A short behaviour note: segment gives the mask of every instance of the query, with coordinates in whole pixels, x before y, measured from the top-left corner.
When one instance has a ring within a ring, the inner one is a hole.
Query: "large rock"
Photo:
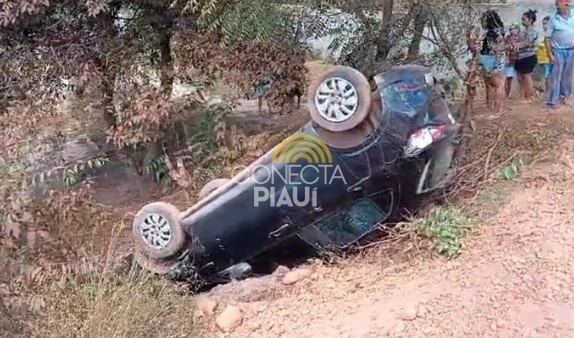
[[[282,283],[286,285],[291,285],[301,281],[309,277],[313,274],[312,270],[304,268],[300,268],[287,272],[282,279]]]
[[[80,136],[60,146],[48,142],[28,155],[28,161],[33,165],[34,170],[30,178],[31,184],[29,192],[29,196],[35,199],[44,197],[49,190],[60,190],[66,188],[65,173],[65,168],[73,166],[76,163],[96,156],[102,152],[101,148],[87,136]]]
[[[243,315],[241,311],[236,306],[228,305],[220,315],[216,319],[216,324],[221,331],[226,332],[231,332],[241,324],[243,319]]]
[[[204,315],[209,316],[213,316],[218,305],[218,304],[217,300],[213,299],[213,298],[203,295],[198,297],[196,300],[196,304],[199,311]]]
[[[97,144],[92,141],[86,137],[75,139],[64,144],[61,155],[62,159],[65,164],[72,163],[95,156],[101,151]]]
[[[217,286],[210,291],[210,295],[218,298],[224,301],[243,302],[247,303],[259,301],[263,299],[274,291],[276,287],[276,283],[272,276],[266,276],[249,278],[241,281],[235,281]]]
[[[414,305],[411,304],[402,308],[397,314],[397,318],[406,321],[411,321],[415,319],[419,314],[419,310],[418,306]]]

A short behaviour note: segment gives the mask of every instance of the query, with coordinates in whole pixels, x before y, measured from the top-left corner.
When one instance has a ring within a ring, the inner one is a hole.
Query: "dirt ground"
[[[475,221],[473,234],[466,239],[466,249],[460,258],[448,261],[422,254],[406,259],[380,252],[365,257],[348,259],[334,266],[311,264],[298,270],[303,271],[292,285],[282,284],[280,275],[238,282],[215,289],[203,297],[218,303],[214,314],[203,315],[207,337],[225,336],[217,327],[225,317],[235,317],[236,323],[241,322],[227,337],[237,337],[519,337],[574,337],[574,228],[573,192],[574,188],[574,143],[569,130],[574,124],[574,108],[567,107],[551,114],[536,106],[513,104],[512,109],[500,116],[481,113],[476,116],[477,126],[509,124],[511,133],[523,134],[522,128],[556,131],[559,135],[555,148],[524,169],[514,182],[499,182],[488,188],[478,206],[492,209],[489,218]],[[219,315],[228,303],[240,311],[234,314]],[[200,311],[207,306],[199,302]]]

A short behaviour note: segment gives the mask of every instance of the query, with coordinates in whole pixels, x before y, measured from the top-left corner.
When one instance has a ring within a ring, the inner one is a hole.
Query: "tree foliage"
[[[235,90],[227,99],[232,103],[237,98],[252,94],[254,86],[263,81],[274,79],[266,95],[267,100],[278,108],[289,112],[293,90],[304,90],[305,82],[304,51],[297,42],[297,29],[286,8],[272,2],[200,0],[180,1],[110,0],[4,1],[0,11],[0,72],[0,108],[5,115],[15,116],[22,113],[22,106],[35,102],[39,107],[59,101],[63,80],[72,81],[78,95],[89,98],[89,110],[99,112],[105,118],[109,140],[121,148],[127,146],[138,148],[163,144],[164,148],[185,144],[186,125],[199,107],[206,104],[206,98],[199,92],[186,96],[183,105],[172,97],[174,83],[191,84],[198,89],[224,82]]]
[[[3,136],[18,139],[38,132],[44,115],[52,113],[50,106],[61,99],[63,80],[73,84],[77,95],[85,100],[85,107],[74,107],[78,112],[89,111],[91,116],[103,116],[102,129],[112,145],[132,153],[149,152],[136,158],[136,162],[192,147],[192,123],[197,114],[209,106],[203,90],[223,82],[233,91],[225,95],[224,102],[232,106],[239,98],[252,96],[255,87],[263,83],[270,83],[266,96],[267,102],[288,113],[293,106],[293,93],[304,92],[306,86],[305,43],[310,38],[333,37],[330,49],[338,52],[337,62],[355,67],[370,76],[394,64],[416,60],[425,64],[463,76],[464,70],[459,61],[468,54],[464,37],[475,18],[470,0],[457,0],[453,3],[436,0],[421,0],[409,3],[397,3],[392,0],[373,2],[346,0],[267,1],[259,0],[191,0],[187,1],[147,0],[86,0],[24,1],[8,0],[0,8],[0,109],[3,116],[0,120]],[[212,140],[221,143],[231,131],[219,115]],[[191,93],[174,98],[174,84],[191,87]],[[446,11],[457,12],[455,16],[440,15]],[[221,113],[230,111],[217,108]]]
[[[380,2],[339,1],[334,3],[341,9],[337,12],[331,7],[331,14],[340,16],[336,23],[330,23],[330,33],[334,37],[331,42],[330,49],[335,52],[334,56],[337,62],[357,68],[367,75],[371,76],[387,68],[400,63],[415,62],[433,67],[440,72],[448,72],[460,78],[464,77],[463,60],[469,56],[466,39],[464,38],[469,27],[474,27],[477,23],[479,9],[473,0],[457,0],[450,2],[439,0],[421,0],[403,3],[392,0],[387,0]],[[447,16],[443,13],[453,13]]]

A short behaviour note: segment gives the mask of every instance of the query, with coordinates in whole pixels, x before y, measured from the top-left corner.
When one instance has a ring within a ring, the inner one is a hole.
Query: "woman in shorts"
[[[506,63],[506,52],[504,42],[504,27],[501,19],[498,13],[493,10],[488,10],[482,15],[481,20],[483,30],[482,47],[479,55],[486,89],[486,96],[487,106],[493,109],[497,112],[501,112],[503,107],[505,92],[505,80],[506,76],[504,70]]]
[[[532,99],[534,92],[534,83],[532,74],[537,63],[536,47],[536,42],[538,38],[538,34],[534,28],[534,24],[536,21],[536,11],[530,10],[523,14],[522,19],[522,23],[525,29],[521,34],[521,39],[519,43],[514,46],[517,51],[517,59],[515,63],[515,68],[517,73],[517,77],[521,91],[522,97],[524,100],[528,100]]]

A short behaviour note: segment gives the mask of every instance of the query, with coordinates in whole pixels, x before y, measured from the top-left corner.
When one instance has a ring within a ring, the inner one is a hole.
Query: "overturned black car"
[[[402,211],[408,199],[424,196],[442,187],[448,182],[460,129],[438,88],[437,80],[426,67],[407,65],[393,68],[374,77],[376,88],[373,92],[369,83],[360,72],[348,67],[336,67],[322,76],[310,87],[308,104],[312,120],[259,159],[229,179],[217,179],[207,184],[200,193],[200,202],[182,213],[171,205],[161,202],[147,204],[136,215],[133,225],[133,232],[137,245],[136,259],[139,265],[158,274],[174,273],[184,265],[199,279],[249,270],[249,262],[257,256],[295,236],[317,250],[345,249]]]

